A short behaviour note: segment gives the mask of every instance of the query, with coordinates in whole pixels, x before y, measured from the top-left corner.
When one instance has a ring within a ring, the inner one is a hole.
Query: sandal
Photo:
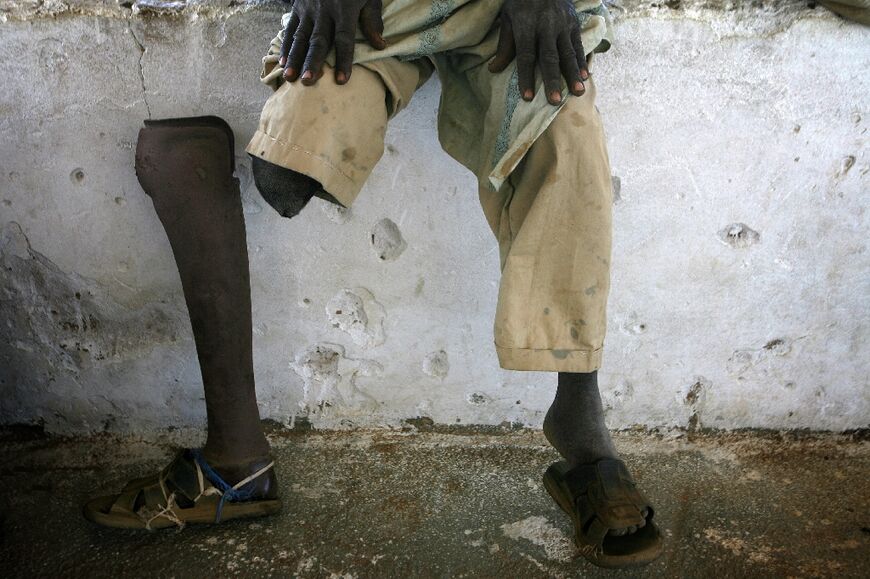
[[[549,466],[543,478],[544,486],[553,499],[572,519],[575,531],[574,540],[582,555],[593,564],[607,568],[620,568],[644,565],[654,561],[662,552],[662,539],[660,531],[653,522],[653,509],[636,487],[632,478],[623,462],[615,459],[602,459],[590,464],[585,464],[570,468],[567,462],[561,461]],[[608,533],[612,530],[642,525],[635,533],[616,536]]]
[[[92,522],[108,527],[151,530],[176,526],[181,527],[189,523],[219,523],[224,520],[273,514],[280,510],[281,502],[277,497],[277,480],[273,470],[274,460],[262,466],[262,462],[250,465],[258,470],[231,487],[207,464],[199,450],[184,450],[160,473],[130,481],[118,495],[104,496],[90,500],[83,508],[83,515]]]

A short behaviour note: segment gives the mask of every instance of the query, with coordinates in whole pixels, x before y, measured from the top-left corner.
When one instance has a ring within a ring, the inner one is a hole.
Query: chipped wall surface
[[[256,370],[262,415],[287,423],[306,416],[317,426],[391,425],[419,415],[439,423],[540,425],[554,389],[554,375],[499,370],[491,334],[499,274],[498,248],[479,209],[474,179],[440,150],[434,129],[439,86],[431,81],[389,128],[387,152],[356,204],[348,212],[316,199],[293,221],[280,218],[258,197],[243,148],[269,92],[257,80],[261,54],[276,31],[281,6],[271,2],[47,2],[0,2],[0,198],[0,423],[42,422],[53,431],[137,430],[204,425],[205,410],[192,337],[168,241],[132,170],[135,139],[142,119],[214,114],[229,120],[235,131],[252,272]],[[593,62],[616,184],[613,285],[602,387],[611,427],[850,429],[870,423],[870,358],[867,354],[870,259],[867,252],[868,126],[870,115],[870,30],[799,2],[622,2],[614,50]]]

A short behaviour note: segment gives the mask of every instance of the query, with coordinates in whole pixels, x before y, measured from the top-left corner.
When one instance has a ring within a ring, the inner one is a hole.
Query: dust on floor
[[[115,492],[130,478],[158,470],[171,456],[174,445],[190,442],[177,433],[152,442],[104,436],[81,439],[59,439],[7,430],[0,435],[0,506],[0,575],[60,577],[531,577],[612,576],[577,557],[572,543],[570,523],[542,489],[541,473],[557,457],[538,431],[473,434],[407,431],[271,433],[286,508],[281,514],[264,519],[157,532],[120,531],[97,528],[80,517],[80,506],[91,495]],[[667,539],[663,557],[648,568],[618,575],[645,577],[866,577],[870,566],[870,443],[852,436],[751,434],[672,436],[623,432],[616,437],[619,448],[642,488],[657,508],[656,518]]]

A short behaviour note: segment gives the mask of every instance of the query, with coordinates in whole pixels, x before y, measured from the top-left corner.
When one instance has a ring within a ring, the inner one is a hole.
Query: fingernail
[[[523,98],[526,100],[532,100],[534,96],[534,94],[532,90],[528,89],[523,92]]]
[[[313,78],[313,74],[311,70],[306,70],[303,74],[301,78],[303,79],[301,80],[309,80]]]
[[[574,93],[579,94],[583,92],[584,90],[584,86],[582,82],[578,81],[574,84],[573,91]]]
[[[342,71],[339,71],[336,76],[336,80],[339,84],[343,84],[347,82],[347,78],[346,74]]]
[[[589,72],[586,70],[582,70],[581,73],[581,77],[583,80],[587,80],[589,77]]]
[[[287,62],[287,58],[283,57],[279,59],[279,65],[281,68],[285,67]]]
[[[296,70],[293,68],[286,68],[283,77],[287,79],[292,79],[296,77]]]
[[[555,91],[551,92],[550,97],[551,102],[555,102],[557,103],[561,102],[562,98],[561,93],[558,91]]]

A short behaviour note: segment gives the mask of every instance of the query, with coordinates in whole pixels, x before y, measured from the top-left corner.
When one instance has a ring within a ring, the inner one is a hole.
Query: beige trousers
[[[502,276],[494,328],[495,345],[501,367],[513,370],[592,372],[601,366],[605,333],[611,245],[611,175],[602,124],[595,105],[596,87],[590,78],[585,96],[570,98],[542,135],[530,145],[521,162],[499,189],[494,191],[485,169],[478,176],[481,206],[500,246]],[[424,59],[409,62],[390,58],[355,66],[349,84],[336,86],[330,69],[313,88],[296,83],[282,83],[265,104],[258,129],[247,149],[252,155],[312,177],[345,206],[351,206],[383,152],[387,121],[401,111],[432,72],[432,66]],[[476,76],[475,91],[486,91],[488,71]]]

